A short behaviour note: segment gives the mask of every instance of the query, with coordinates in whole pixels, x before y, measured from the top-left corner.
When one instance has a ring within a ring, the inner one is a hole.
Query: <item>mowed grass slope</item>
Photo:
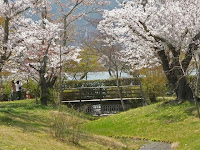
[[[24,100],[20,101],[2,102],[0,104],[0,149],[4,149],[29,150],[29,149],[34,150],[66,150],[70,149],[74,150],[78,149],[77,147],[72,144],[66,142],[62,142],[58,140],[53,137],[50,131],[51,127],[50,126],[52,122],[51,115],[50,115],[52,111],[56,111],[56,108],[50,107],[45,107],[38,105],[36,105],[34,100]]]
[[[177,149],[182,150],[200,150],[200,121],[197,116],[196,107],[192,104],[185,102],[186,103],[175,105],[167,104],[163,105],[160,103],[151,105],[144,107],[142,107],[135,109],[115,115],[99,119],[85,124],[83,128],[91,133],[98,134],[106,136],[119,137],[135,137],[143,139],[147,139],[159,141],[164,141],[172,143],[178,142],[175,144],[178,145]]]
[[[86,134],[79,126],[82,124],[94,119],[93,117],[77,112],[64,106],[57,107],[53,106],[46,106],[36,105],[34,100],[21,100],[23,101],[0,102],[0,150],[109,150],[123,150],[128,148],[131,149],[138,149],[142,143],[135,143],[131,141],[126,141],[119,139],[114,139],[109,137],[101,136],[90,134]],[[63,131],[58,133],[62,135],[62,138],[54,136],[55,131]],[[75,139],[76,143],[72,140]]]

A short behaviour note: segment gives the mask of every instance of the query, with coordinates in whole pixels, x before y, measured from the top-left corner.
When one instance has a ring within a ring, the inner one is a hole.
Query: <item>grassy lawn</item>
[[[69,150],[109,150],[122,150],[127,149],[128,146],[131,149],[136,149],[140,147],[140,143],[134,143],[134,142],[121,139],[114,139],[110,137],[100,136],[95,135],[91,134],[87,134],[80,130],[80,129],[77,125],[82,124],[94,119],[93,117],[78,113],[62,105],[59,109],[54,106],[49,106],[47,107],[39,105],[36,105],[34,100],[21,100],[23,101],[0,102],[0,149],[5,150]],[[56,137],[55,136],[54,132],[60,128],[64,130],[61,135],[64,134],[64,137],[60,138]],[[77,141],[75,144],[72,140],[74,137]]]
[[[40,150],[50,149],[61,150],[72,149],[76,150],[78,148],[72,144],[62,142],[56,139],[49,133],[51,121],[52,123],[50,112],[56,110],[56,108],[50,107],[43,107],[39,105],[35,105],[35,104],[34,100],[26,100],[22,101],[2,102],[0,104],[0,149],[10,149],[23,150],[27,149]]]
[[[22,101],[0,102],[0,149],[7,150],[63,150],[80,150],[84,149],[91,150],[121,150],[138,149],[145,140],[135,142],[135,139],[146,139],[176,143],[179,150],[200,150],[200,145],[199,141],[200,137],[200,121],[197,117],[195,106],[187,102],[177,105],[168,104],[164,105],[159,103],[131,110],[108,117],[103,117],[96,120],[92,117],[78,113],[64,106],[60,107],[59,109],[54,106],[44,107],[46,106],[36,105],[34,100],[22,100]],[[64,129],[64,137],[62,138],[55,137],[54,131],[59,127],[67,126]],[[76,144],[72,142],[73,137],[77,139],[77,143]],[[65,118],[60,118],[59,114],[64,114]],[[75,129],[68,125],[69,123],[74,125]],[[82,126],[82,128],[78,127],[77,124]]]
[[[194,105],[187,102],[177,105],[168,104],[162,105],[159,103],[135,109],[115,115],[86,123],[83,128],[89,132],[95,134],[114,137],[130,137],[160,141],[163,141],[173,143],[177,143],[174,145],[178,145],[177,149],[182,150],[200,150],[200,121],[196,115],[197,115]]]

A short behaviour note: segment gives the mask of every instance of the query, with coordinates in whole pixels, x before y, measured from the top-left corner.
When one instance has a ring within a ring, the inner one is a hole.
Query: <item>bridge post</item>
[[[122,87],[118,86],[118,89],[121,103],[123,111],[125,111],[125,107],[123,99],[123,95],[121,94],[123,94]]]
[[[81,103],[82,95],[81,97],[82,92],[81,94],[81,87],[79,90],[79,94],[80,106],[81,108]]]
[[[100,88],[100,102],[101,110],[101,114],[103,114],[103,110],[102,107],[103,109],[102,105],[102,101],[103,97],[102,92],[102,88]]]

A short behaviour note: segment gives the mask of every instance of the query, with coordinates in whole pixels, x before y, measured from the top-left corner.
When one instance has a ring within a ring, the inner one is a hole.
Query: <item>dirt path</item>
[[[162,142],[154,142],[150,141],[147,143],[143,145],[145,146],[143,146],[138,150],[171,150],[171,144]]]

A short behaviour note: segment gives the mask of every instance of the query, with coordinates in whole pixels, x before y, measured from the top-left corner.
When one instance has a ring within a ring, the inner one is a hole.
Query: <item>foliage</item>
[[[9,97],[10,99],[11,93],[11,83],[12,82],[8,81],[4,83],[3,86],[3,93]]]
[[[47,88],[52,88],[56,81],[58,76],[59,71],[63,63],[71,59],[75,62],[80,49],[71,45],[79,45],[68,43],[73,39],[69,38],[75,36],[74,29],[67,33],[67,31],[70,27],[70,24],[74,21],[81,18],[89,13],[89,11],[93,11],[96,10],[96,7],[108,4],[108,1],[102,0],[87,0],[89,1],[82,0],[78,1],[70,0],[64,4],[60,1],[56,2],[45,0],[40,1],[36,0],[20,0],[12,1],[6,0],[0,2],[0,16],[4,16],[4,27],[0,28],[0,32],[1,32],[3,36],[0,40],[3,46],[0,51],[1,56],[0,59],[0,73],[2,70],[2,68],[13,72],[12,76],[17,76],[20,78],[30,76],[39,81],[41,102],[43,105],[47,105],[48,97],[48,92]],[[52,10],[52,6],[55,6],[61,8],[59,12],[60,15],[54,15],[57,17],[51,17],[55,14],[51,14]],[[33,16],[39,16],[38,20],[35,20]],[[80,8],[87,6],[88,9],[82,9]],[[61,60],[61,55],[63,56]]]
[[[177,54],[178,60],[183,61],[182,54],[186,54],[185,57],[187,56],[186,52],[190,43],[194,42],[198,44],[199,36],[197,36],[199,32],[199,28],[196,23],[200,21],[200,16],[193,16],[200,13],[199,7],[200,5],[198,0],[174,1],[175,0],[162,1],[152,0],[150,1],[128,1],[123,3],[119,3],[119,6],[112,10],[105,10],[103,16],[103,20],[99,23],[98,27],[101,32],[110,35],[105,40],[109,45],[113,45],[115,43],[123,44],[125,47],[125,51],[127,58],[123,59],[133,65],[137,68],[147,67],[153,65],[158,65],[158,59],[162,60],[158,52],[162,49],[166,52],[165,55],[169,60],[173,60],[173,59]]]
[[[83,73],[82,78],[86,77],[87,79],[87,73],[90,72],[96,71],[103,70],[103,69],[101,65],[98,61],[98,55],[96,51],[97,50],[91,49],[93,50],[89,49],[91,48],[85,47],[80,53],[78,57],[80,60],[79,62],[72,60],[69,61],[65,63],[65,65],[64,69],[67,73],[74,74],[74,78],[76,79],[77,78],[76,75],[78,73]]]
[[[199,14],[200,12],[199,8],[200,4],[198,0],[179,0],[181,1],[167,0],[162,1],[154,0],[140,0],[135,1],[127,1],[123,3],[119,3],[119,6],[112,10],[105,10],[103,16],[103,20],[99,23],[98,27],[101,33],[109,35],[104,41],[110,46],[114,45],[118,43],[124,47],[124,55],[123,60],[131,65],[134,69],[149,68],[153,66],[158,66],[161,64],[164,72],[170,85],[177,95],[177,99],[193,101],[193,94],[191,89],[187,83],[186,73],[194,55],[200,53],[198,52],[200,37],[199,26],[197,25],[200,21],[200,17],[193,14]]]
[[[30,95],[31,98],[35,98],[36,92],[37,94],[37,89],[38,83],[31,79],[30,78],[27,82],[22,85],[22,87],[25,92],[29,91]]]
[[[36,93],[37,87],[37,83],[30,79],[28,83],[24,83],[22,86],[22,92],[21,90],[22,94],[22,99],[26,99],[26,92],[29,91],[30,93],[31,98],[34,98]],[[3,86],[2,91],[3,96],[4,94],[4,98],[2,99],[3,101],[11,99],[11,82],[9,81],[5,81],[7,82],[4,82],[2,86]]]
[[[190,84],[192,88],[194,90],[195,87],[195,84],[196,84],[196,76],[188,76],[188,81]],[[199,87],[198,88],[200,88],[200,83],[198,84]],[[200,81],[199,81],[200,82]]]
[[[64,139],[64,138],[66,135],[66,131],[67,131],[69,127],[68,128],[67,124],[69,121],[68,116],[61,112],[56,111],[54,112],[53,112],[50,114],[52,118],[51,129],[51,131],[53,135],[54,136],[59,139]]]
[[[66,81],[63,86],[67,88],[71,88],[86,87],[93,87],[108,86],[117,86],[117,80],[115,79],[108,79],[106,80],[78,80],[70,81]],[[121,78],[119,79],[120,85],[124,86],[122,85],[138,85],[138,79],[136,78]]]
[[[140,73],[146,77],[141,78],[143,79],[142,80],[143,89],[145,93],[150,100],[152,102],[156,102],[156,97],[161,96],[165,96],[168,90],[167,84],[167,80],[163,72],[161,67],[157,67],[149,69],[144,69],[140,70]]]

